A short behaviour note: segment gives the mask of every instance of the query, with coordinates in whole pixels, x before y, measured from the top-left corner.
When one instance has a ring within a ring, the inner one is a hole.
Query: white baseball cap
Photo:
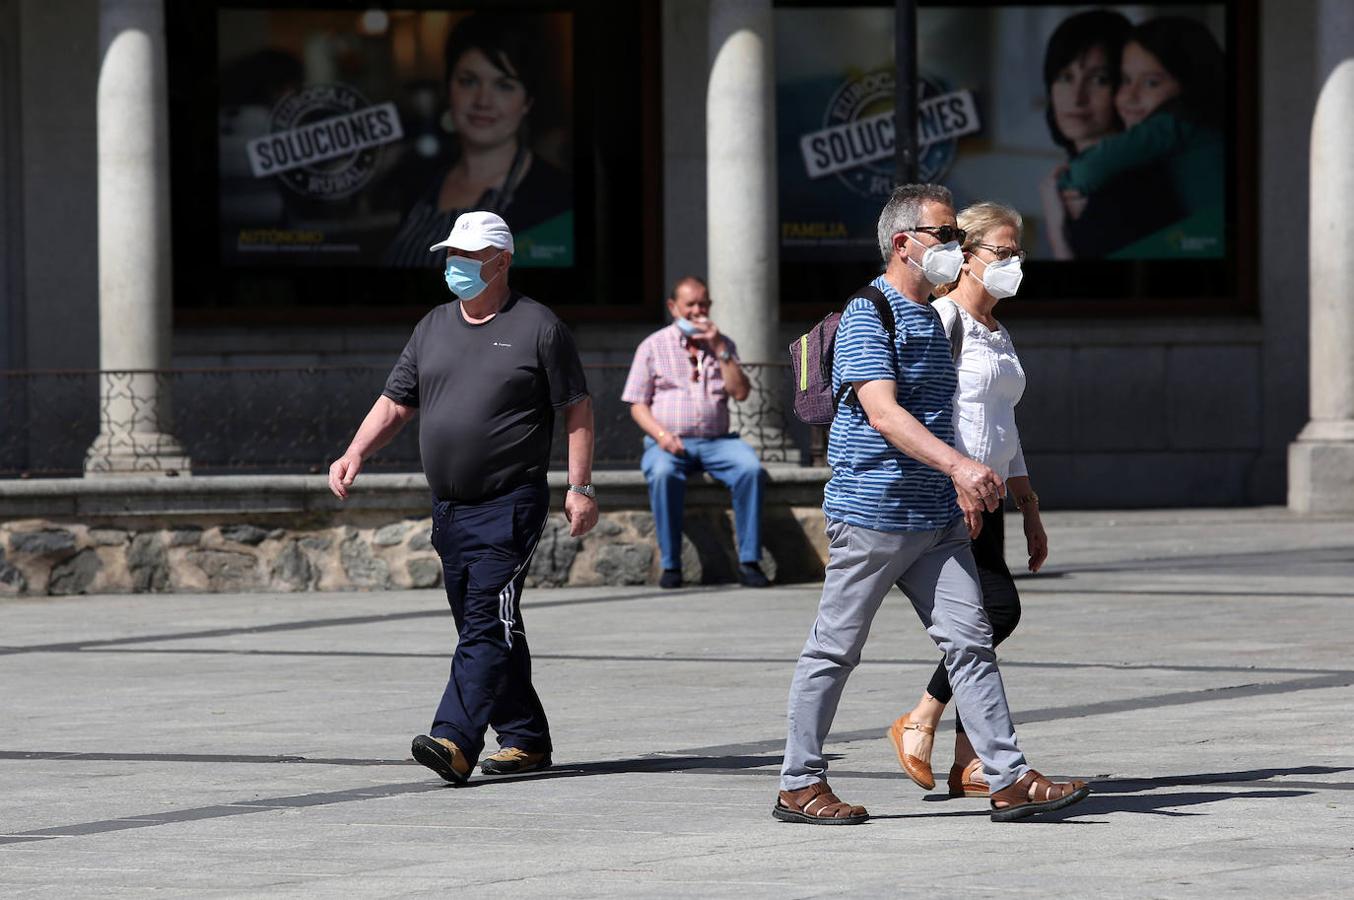
[[[431,246],[429,251],[436,251],[443,248],[452,248],[471,252],[493,247],[513,253],[514,249],[513,236],[507,224],[501,216],[487,211],[472,211],[461,214],[455,221],[447,238]]]

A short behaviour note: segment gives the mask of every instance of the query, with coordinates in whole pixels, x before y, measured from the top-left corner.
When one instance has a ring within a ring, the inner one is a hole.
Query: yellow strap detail
[[[808,374],[809,369],[808,354],[808,334],[803,334],[800,339],[801,361],[800,390],[807,390]]]

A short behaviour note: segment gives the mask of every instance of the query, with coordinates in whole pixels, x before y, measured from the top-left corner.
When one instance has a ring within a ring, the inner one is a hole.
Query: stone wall
[[[332,591],[438,587],[442,582],[441,562],[431,545],[425,491],[417,476],[368,476],[358,485],[362,489],[346,507],[324,496],[323,479],[280,476],[273,478],[183,479],[171,493],[164,479],[119,485],[73,479],[64,483],[0,483],[0,595],[153,592]],[[528,572],[528,585],[569,586],[657,583],[659,564],[654,528],[637,473],[598,475],[604,510],[597,528],[582,538],[572,538],[562,512],[551,513]],[[797,502],[821,490],[821,472],[787,469],[772,477],[763,514],[763,566],[768,575],[783,582],[821,580],[827,550],[820,507]],[[683,541],[683,575],[688,584],[734,581],[737,559],[727,493],[709,483],[692,485]]]

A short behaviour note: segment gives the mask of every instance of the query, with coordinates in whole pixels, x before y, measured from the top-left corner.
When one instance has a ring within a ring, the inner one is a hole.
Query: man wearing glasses
[[[934,286],[952,282],[961,273],[964,232],[957,227],[951,192],[938,185],[920,184],[897,187],[880,215],[877,232],[886,272],[871,283],[887,300],[896,325],[892,337],[871,300],[859,297],[848,304],[836,332],[832,373],[834,397],[848,383],[855,397],[841,403],[829,431],[828,460],[834,472],[824,490],[830,555],[818,613],[795,670],[788,702],[788,734],[779,795],[772,814],[779,820],[811,824],[858,824],[869,819],[865,808],[842,802],[827,785],[823,747],[848,677],[858,663],[875,613],[894,584],[904,591],[941,653],[968,736],[982,761],[992,793],[992,819],[1002,821],[1056,809],[1083,799],[1090,791],[1083,783],[1053,784],[1029,767],[1017,744],[993,647],[992,629],[984,609],[970,539],[980,529],[982,512],[997,510],[1006,487],[997,473],[954,449],[953,403],[957,380],[950,345],[939,316],[927,302]]]
[[[689,275],[678,280],[666,305],[674,323],[648,336],[637,349],[621,398],[631,404],[632,418],[646,434],[641,467],[647,481],[662,560],[661,587],[674,588],[682,586],[681,548],[686,478],[703,470],[731,488],[739,558],[738,581],[749,588],[770,585],[759,564],[761,553],[760,522],[763,472],[755,450],[730,431],[728,397],[741,402],[750,394],[750,384],[739,363],[735,343],[721,332],[710,318],[711,298],[702,279]]]

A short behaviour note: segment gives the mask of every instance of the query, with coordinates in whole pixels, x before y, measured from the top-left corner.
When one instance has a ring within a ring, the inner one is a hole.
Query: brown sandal
[[[852,825],[864,823],[869,817],[864,807],[849,805],[839,799],[831,790],[826,781],[820,781],[805,788],[794,791],[780,791],[777,803],[773,809],[773,817],[784,822],[825,825]]]
[[[990,792],[989,787],[984,775],[983,765],[980,759],[974,759],[967,765],[962,767],[956,763],[951,769],[948,777],[949,797],[954,798],[966,797],[971,798],[987,798]]]
[[[1092,791],[1083,781],[1053,783],[1031,768],[1013,784],[991,795],[992,814],[990,820],[998,822],[1010,821],[1063,808],[1085,799]]]
[[[901,767],[911,780],[926,791],[935,788],[935,780],[929,758],[925,760],[904,752],[903,733],[910,730],[923,734],[935,735],[934,726],[911,722],[906,713],[891,725],[887,734],[894,747]]]

